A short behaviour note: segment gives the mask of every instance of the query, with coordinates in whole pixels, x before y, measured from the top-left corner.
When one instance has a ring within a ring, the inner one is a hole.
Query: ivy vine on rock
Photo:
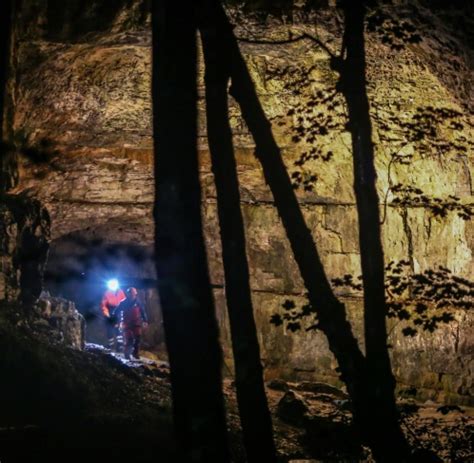
[[[439,197],[427,196],[422,190],[418,188],[400,184],[397,184],[390,187],[394,197],[391,202],[391,206],[408,207],[422,207],[430,211],[434,217],[446,217],[449,212],[455,213],[460,218],[467,221],[474,217],[474,208],[472,204],[463,204],[458,197],[451,195],[444,199]]]
[[[301,188],[305,191],[314,191],[318,179],[311,163],[317,161],[329,162],[335,154],[328,146],[331,140],[345,129],[347,118],[343,100],[340,94],[334,90],[321,90],[313,91],[312,89],[316,82],[312,76],[315,66],[307,68],[296,67],[286,71],[284,89],[296,98],[285,115],[292,118],[292,133],[291,141],[302,148],[300,156],[293,164],[295,169],[290,174],[292,181],[293,188],[297,189]],[[287,124],[283,121],[279,121],[280,127]],[[326,137],[324,144],[316,144]]]
[[[293,299],[286,299],[282,304],[283,313],[273,313],[269,321],[276,326],[285,325],[286,329],[295,332],[303,328],[302,322],[309,317],[314,321],[304,328],[308,331],[317,329],[317,317],[316,312],[310,303],[306,294],[306,303],[299,305],[297,305]]]
[[[422,38],[417,27],[412,23],[406,20],[400,20],[392,15],[387,14],[381,8],[375,8],[367,16],[366,28],[368,32],[376,34],[381,42],[387,45],[394,51],[400,51],[404,49],[407,44],[417,44],[421,42]]]
[[[474,283],[466,279],[456,276],[447,268],[440,266],[436,270],[428,269],[420,273],[413,273],[408,262],[403,260],[399,262],[390,262],[386,269],[386,285],[388,317],[397,319],[401,321],[405,321],[407,326],[403,328],[402,333],[408,336],[414,336],[420,328],[424,331],[433,332],[441,324],[445,324],[454,320],[454,311],[472,309],[474,301]]]
[[[472,141],[466,138],[463,132],[470,124],[468,120],[464,118],[462,113],[452,108],[428,106],[417,107],[411,116],[401,115],[397,111],[385,120],[377,120],[380,139],[383,143],[392,144],[394,130],[400,130],[399,137],[404,140],[404,144],[412,144],[416,147],[416,151],[422,156],[445,156],[450,153],[461,155],[466,155],[474,145]]]
[[[466,279],[455,275],[448,269],[441,266],[436,269],[428,269],[420,273],[413,273],[408,261],[402,260],[398,262],[392,261],[385,268],[386,273],[385,286],[387,305],[387,317],[403,323],[402,333],[406,336],[415,336],[420,330],[432,332],[442,324],[447,324],[454,320],[455,311],[472,309],[474,305],[474,283]],[[284,324],[292,332],[302,329],[309,331],[318,329],[317,316],[317,311],[308,303],[297,305],[295,301],[287,298],[282,305],[283,313],[274,313],[269,321],[276,326]],[[363,290],[362,277],[347,274],[339,278],[332,279],[333,286],[341,289],[345,288],[360,294]]]

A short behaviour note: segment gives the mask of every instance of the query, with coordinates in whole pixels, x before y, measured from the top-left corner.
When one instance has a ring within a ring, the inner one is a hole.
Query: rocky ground
[[[48,343],[24,329],[0,319],[0,363],[3,370],[1,387],[0,458],[2,463],[43,459],[50,461],[99,461],[105,458],[109,461],[173,461],[173,447],[170,389],[168,364],[146,351],[140,360],[128,360],[98,345],[87,344],[83,351]],[[371,462],[370,452],[358,446],[350,426],[350,403],[345,392],[323,383],[305,382],[294,383],[274,380],[267,383],[267,393],[273,417],[275,437],[281,462]],[[403,426],[410,441],[420,447],[433,450],[446,462],[473,462],[474,409],[404,399],[399,403],[403,416]],[[244,462],[234,383],[227,378],[224,383],[233,458],[235,463]]]

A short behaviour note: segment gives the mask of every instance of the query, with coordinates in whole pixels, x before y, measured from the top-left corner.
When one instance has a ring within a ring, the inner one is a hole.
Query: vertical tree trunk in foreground
[[[232,82],[230,91],[240,106],[243,117],[255,141],[256,147],[256,155],[262,165],[265,179],[272,191],[276,206],[284,226],[308,293],[311,304],[318,316],[319,327],[328,338],[329,346],[338,361],[341,372],[341,378],[346,384],[352,400],[355,426],[360,431],[362,440],[371,446],[379,461],[396,462],[400,463],[409,459],[409,451],[398,423],[393,391],[393,381],[386,351],[385,313],[383,305],[380,309],[381,313],[376,314],[375,328],[368,327],[377,338],[375,345],[385,347],[385,352],[373,353],[373,339],[369,342],[372,355],[370,362],[371,371],[376,366],[377,377],[368,374],[368,363],[359,348],[346,318],[344,305],[340,303],[334,295],[328,281],[311,234],[306,225],[293,190],[278,147],[272,134],[271,127],[263,111],[250,76],[227,18],[219,2],[214,0],[213,5],[217,12],[217,39],[225,49],[225,53],[230,57],[230,71]],[[378,395],[374,394],[373,380],[377,382]],[[380,254],[376,259],[380,264]],[[363,227],[364,237],[367,230]],[[375,281],[380,283],[380,276]],[[374,313],[369,311],[369,318]],[[383,263],[381,276],[383,280]]]
[[[180,461],[208,463],[212,461],[225,463],[229,461],[221,377],[221,353],[218,342],[218,330],[208,272],[201,221],[201,196],[199,180],[196,140],[197,103],[196,74],[196,23],[194,7],[170,0],[152,1],[153,47],[153,75],[152,92],[153,98],[156,196],[155,201],[155,252],[159,293],[162,306],[167,346],[170,360],[174,418]]]
[[[11,32],[11,17],[12,13],[11,0],[3,0],[0,4],[0,193],[5,191],[11,187],[8,172],[8,158],[4,127],[5,105],[5,98],[7,90],[8,69]]]
[[[395,380],[392,373],[387,343],[386,317],[387,311],[385,298],[384,275],[384,261],[379,212],[379,200],[376,188],[376,174],[374,162],[374,149],[368,97],[366,89],[364,27],[365,7],[362,0],[346,0],[343,4],[345,16],[345,36],[346,56],[341,72],[341,88],[347,102],[352,143],[354,174],[354,186],[359,222],[359,240],[364,293],[364,319],[366,354],[368,397],[367,409],[361,411],[365,417],[363,425],[369,442],[378,461],[396,462],[400,463],[409,459],[409,448],[400,427],[394,392]]]
[[[366,389],[365,380],[365,361],[347,320],[344,305],[337,300],[329,283],[311,233],[306,224],[281,155],[272,133],[270,124],[266,117],[257,95],[245,62],[241,54],[231,26],[219,1],[213,0],[212,4],[217,18],[216,40],[220,43],[230,60],[230,72],[232,83],[230,92],[239,105],[244,119],[256,144],[255,154],[262,166],[265,179],[272,192],[277,210],[280,216],[302,277],[312,306],[318,317],[319,327],[327,337],[329,345],[339,364],[341,372],[341,378],[346,384],[356,409],[363,409],[366,403],[365,396]]]
[[[229,56],[222,42],[218,38],[214,9],[209,7],[209,0],[204,0],[199,28],[203,44],[205,67],[206,101],[208,139],[217,194],[217,201],[222,247],[225,278],[225,290],[230,326],[234,359],[237,397],[248,463],[276,462],[276,452],[273,440],[272,424],[265,393],[259,345],[253,311],[249,278],[249,270],[246,253],[244,224],[240,206],[240,198],[238,181],[228,109],[228,84],[230,80]]]

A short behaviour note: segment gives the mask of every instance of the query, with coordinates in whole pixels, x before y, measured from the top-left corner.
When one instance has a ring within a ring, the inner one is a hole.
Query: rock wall
[[[26,324],[31,330],[44,336],[50,341],[62,343],[78,349],[83,349],[85,328],[84,319],[76,309],[73,302],[42,294],[44,274],[49,249],[50,231],[50,220],[47,210],[35,199],[27,198],[22,195],[2,195],[0,203],[0,309],[3,315],[12,316],[20,324]]]
[[[11,302],[20,301],[26,305],[31,305],[40,295],[42,288],[42,281],[48,248],[50,219],[47,212],[38,201],[25,198],[21,196],[2,195],[0,205],[0,302]]]
[[[71,16],[53,14],[55,2],[28,0],[18,13],[12,124],[15,141],[21,152],[18,186],[11,193],[27,193],[43,202],[51,217],[51,233],[54,240],[75,233],[90,233],[107,243],[138,243],[146,247],[152,243],[153,165],[150,84],[151,75],[150,20],[146,2],[114,2],[108,9],[101,2],[71,2]],[[472,220],[473,120],[469,105],[472,100],[472,52],[462,42],[462,34],[441,16],[414,2],[400,2],[370,15],[366,37],[368,87],[376,151],[377,183],[383,226],[383,241],[387,262],[406,260],[414,273],[443,265],[462,278],[474,275],[474,225]],[[341,45],[341,29],[333,7],[308,12],[303,5],[271,16],[245,7],[229,10],[244,56],[295,189],[301,207],[330,279],[360,272],[357,218],[353,189],[351,144],[344,101],[336,89],[337,75],[331,68],[328,54],[310,39],[290,40],[303,33],[319,38],[335,53]],[[229,101],[241,191],[241,207],[245,218],[252,290],[267,376],[315,378],[337,382],[336,366],[323,335],[315,333],[293,334],[269,324],[269,319],[288,297],[301,298],[305,290],[269,189],[253,154],[254,144],[234,100]],[[472,317],[459,311],[457,321],[434,333],[407,339],[396,329],[392,333],[394,369],[401,384],[416,386],[430,395],[443,394],[472,401],[473,355]],[[215,194],[206,138],[201,61],[199,116],[200,170],[203,188],[203,212],[211,271],[226,350],[229,354]],[[362,335],[360,292],[352,291],[338,292],[347,304],[356,334]],[[105,8],[100,21],[96,21],[99,8]],[[278,45],[265,43],[274,40],[288,42]]]
[[[47,337],[51,342],[62,343],[77,349],[83,349],[85,345],[85,321],[83,316],[77,311],[74,303],[65,299],[57,298],[44,294],[36,303],[33,310],[33,316],[30,320],[30,326],[34,331]]]

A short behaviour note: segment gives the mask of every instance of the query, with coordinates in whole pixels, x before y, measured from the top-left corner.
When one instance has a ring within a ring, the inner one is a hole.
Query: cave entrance
[[[153,257],[153,246],[118,241],[112,242],[90,230],[67,234],[50,242],[49,255],[44,278],[44,289],[54,297],[62,297],[74,302],[78,310],[86,319],[86,342],[107,345],[105,322],[101,313],[100,304],[103,295],[107,288],[107,282],[114,277],[119,280],[122,289],[132,286],[137,288],[139,298],[146,308],[149,320],[149,327],[143,332],[142,349],[157,353],[165,353],[165,348],[162,316],[156,284],[156,275]]]

